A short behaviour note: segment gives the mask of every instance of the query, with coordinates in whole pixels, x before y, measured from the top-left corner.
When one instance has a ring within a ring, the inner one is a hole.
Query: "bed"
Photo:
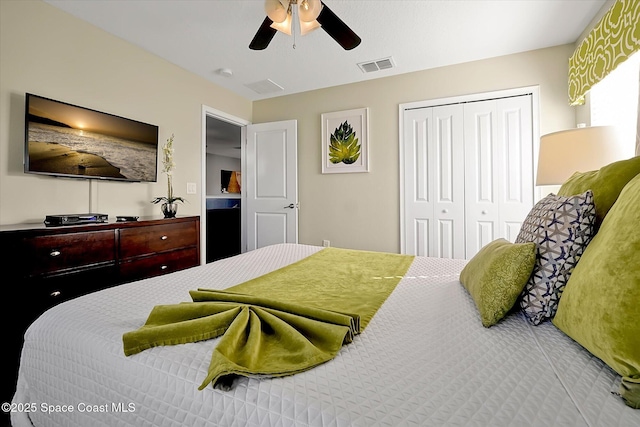
[[[398,426],[410,425],[443,426],[640,426],[640,410],[630,408],[619,395],[621,375],[549,321],[534,326],[517,304],[489,328],[480,321],[478,305],[467,286],[460,283],[460,275],[473,261],[415,257],[391,294],[378,309],[365,330],[340,349],[335,358],[303,372],[278,378],[237,377],[228,388],[209,387],[199,390],[219,338],[178,345],[157,346],[128,357],[123,354],[123,334],[141,327],[154,306],[188,301],[190,291],[199,287],[224,289],[263,275],[324,251],[322,247],[299,244],[277,244],[180,272],[102,290],[55,306],[38,318],[26,332],[11,418],[14,426]],[[635,183],[633,205],[640,194],[640,174]],[[598,235],[608,227],[604,222]]]

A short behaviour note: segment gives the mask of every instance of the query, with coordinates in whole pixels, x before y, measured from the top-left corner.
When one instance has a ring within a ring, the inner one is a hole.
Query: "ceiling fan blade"
[[[322,2],[323,7],[317,19],[318,22],[327,33],[346,50],[350,50],[356,47],[361,43],[361,39],[336,15]]]
[[[250,49],[255,50],[262,50],[266,48],[269,44],[273,38],[277,31],[278,30],[271,28],[271,24],[274,22],[267,16],[259,28],[249,46]]]

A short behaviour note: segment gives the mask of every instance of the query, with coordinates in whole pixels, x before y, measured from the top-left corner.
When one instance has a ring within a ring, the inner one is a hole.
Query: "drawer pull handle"
[[[168,236],[164,235],[159,239],[163,240],[167,240],[168,238]]]
[[[159,268],[161,268],[161,270],[165,270],[169,267],[167,265],[163,265]]]
[[[50,296],[53,297],[57,297],[61,295],[61,292],[59,291],[54,291],[50,293]]]
[[[54,250],[50,252],[50,256],[52,257],[56,257],[62,254],[61,253],[61,252],[57,250]]]

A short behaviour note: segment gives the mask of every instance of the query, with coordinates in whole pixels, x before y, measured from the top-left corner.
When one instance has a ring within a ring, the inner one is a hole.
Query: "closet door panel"
[[[438,238],[436,241],[437,247],[436,249],[438,258],[458,258],[456,251],[458,248],[458,233],[455,232],[455,224],[453,220],[443,219],[437,219],[437,226]]]
[[[497,201],[499,205],[501,236],[513,241],[517,235],[523,221],[533,205],[534,198],[533,147],[531,101],[530,97],[517,97],[501,99],[496,102],[498,114],[498,126],[500,130],[499,149],[502,175],[498,179],[502,184],[499,190]]]
[[[467,229],[476,231],[467,234],[466,258],[471,258],[486,244],[498,238],[514,241],[526,216],[533,205],[534,194],[533,175],[533,137],[531,103],[531,96],[518,96],[502,99],[470,103],[465,105],[465,169],[467,174],[465,184],[465,210]]]
[[[518,235],[522,225],[523,220],[514,222],[508,221],[502,222],[502,236],[509,241],[514,242]]]
[[[432,129],[432,109],[417,109],[415,110],[405,111],[403,121],[403,161],[404,200],[403,204],[404,214],[405,233],[404,253],[415,255],[430,256],[436,256],[431,251],[429,243],[433,235],[433,212],[434,208],[433,185],[435,177],[435,171],[429,160],[433,158]]]
[[[474,238],[477,243],[478,247],[480,248],[494,240],[495,232],[494,227],[496,222],[492,221],[487,221],[477,220],[474,225],[475,228],[469,231],[474,234]]]
[[[405,111],[403,126],[403,167],[404,191],[405,253],[437,257],[464,258],[465,253],[464,212],[464,190],[463,117],[461,104],[452,106],[432,107]]]
[[[497,153],[499,149],[495,101],[482,101],[465,104],[464,109],[465,167],[465,217],[466,229],[470,231],[467,235],[466,244],[466,258],[471,258],[485,245],[495,239],[498,227],[499,215],[497,199],[498,194],[498,180],[501,174],[500,163],[496,162]]]
[[[420,256],[435,256],[430,254],[429,243],[431,240],[430,231],[433,227],[431,225],[433,219],[427,218],[422,218],[420,219],[415,219],[413,229],[414,235],[412,239],[412,243],[413,245],[408,253]]]
[[[494,168],[493,164],[495,141],[495,123],[493,109],[473,112],[473,132],[469,141],[472,145],[470,153],[472,155],[473,167],[476,171],[472,176],[476,184],[475,203],[486,203],[490,204],[494,202]]]
[[[464,185],[464,144],[463,121],[463,108],[460,104],[433,108],[433,122],[435,154],[432,164],[435,170],[434,192],[435,196],[434,211],[433,215],[437,223],[434,230],[436,234],[432,240],[432,251],[437,257],[450,258],[465,258]]]

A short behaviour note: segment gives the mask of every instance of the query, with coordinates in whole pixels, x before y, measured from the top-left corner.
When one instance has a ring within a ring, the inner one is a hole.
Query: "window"
[[[640,71],[640,52],[637,52],[621,64],[604,79],[592,87],[590,92],[591,116],[591,126],[612,125],[618,127],[625,145],[629,150],[629,157],[633,156],[637,149],[636,147],[638,135],[639,117],[638,113],[640,97],[639,91]]]

